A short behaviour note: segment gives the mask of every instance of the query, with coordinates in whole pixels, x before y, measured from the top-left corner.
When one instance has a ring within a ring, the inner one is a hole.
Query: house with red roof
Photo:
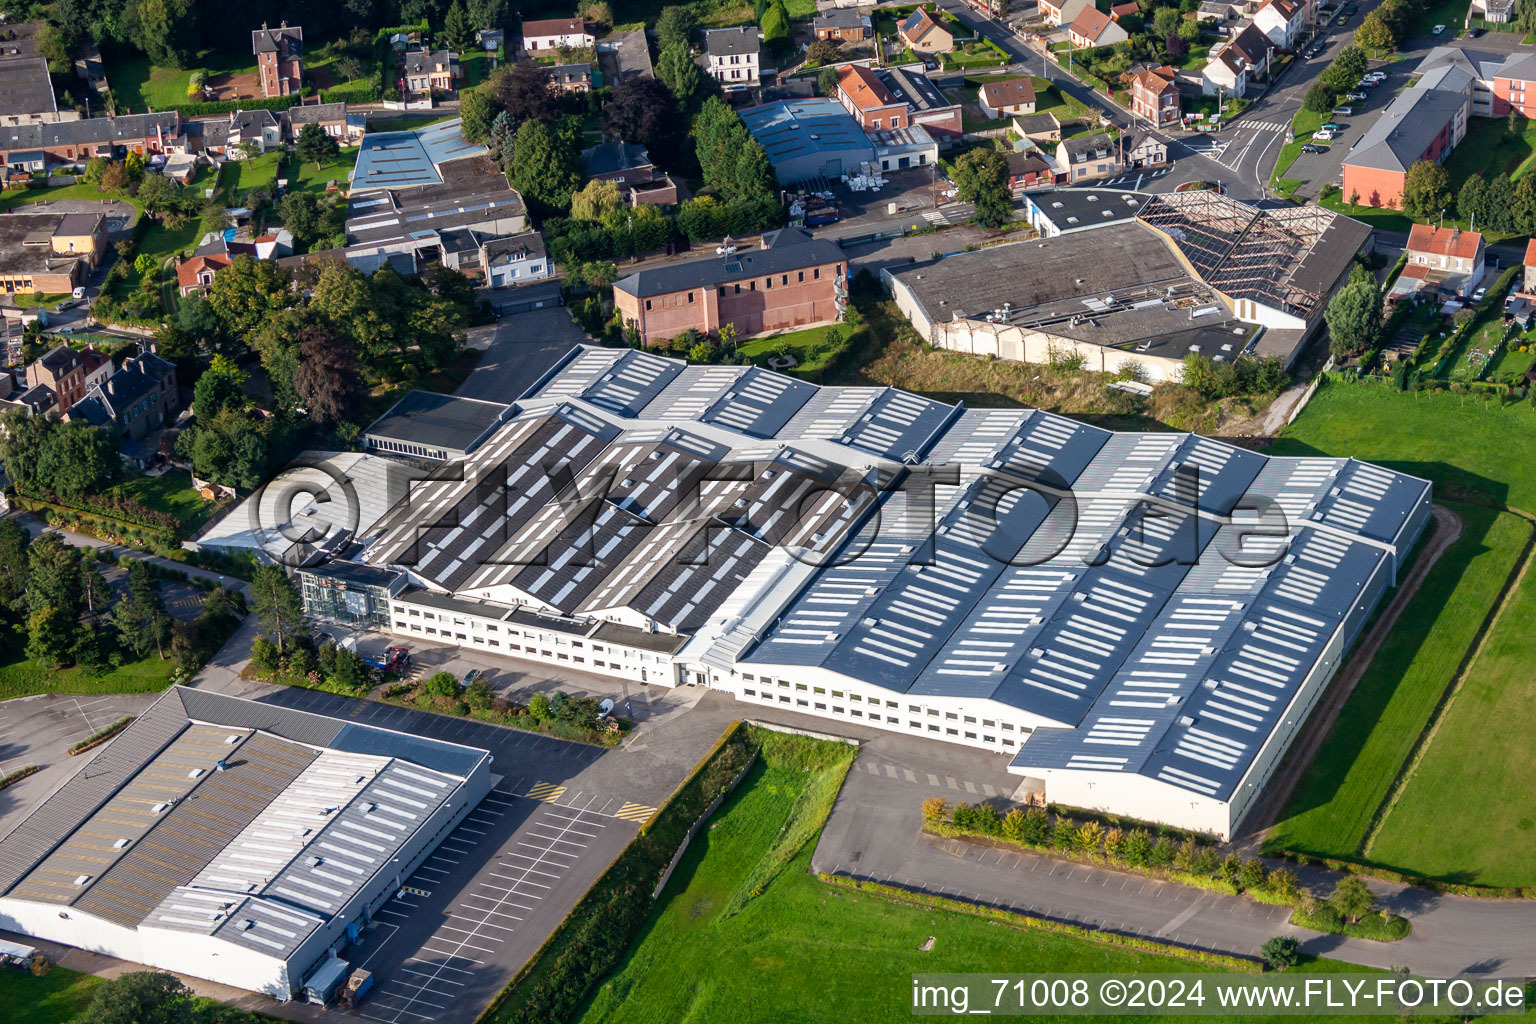
[[[917,53],[939,53],[948,52],[954,49],[954,38],[953,33],[941,25],[926,9],[920,7],[898,24],[898,36],[903,43]]]
[[[1424,224],[1413,224],[1404,252],[1408,260],[1390,294],[1395,298],[1417,293],[1463,297],[1472,293],[1478,286],[1484,274],[1485,264],[1485,245],[1482,233]],[[1528,247],[1527,261],[1531,254]]]
[[[1127,41],[1129,37],[1125,29],[1111,19],[1109,15],[1090,5],[1084,8],[1068,27],[1068,35],[1075,46],[1086,48],[1112,45]]]
[[[196,292],[203,292],[211,285],[217,272],[229,266],[232,261],[225,255],[211,254],[194,256],[178,263],[176,269],[179,292],[182,297],[186,297]]]
[[[1180,92],[1175,80],[1176,68],[1166,65],[1158,68],[1149,68],[1131,76],[1131,96],[1133,113],[1158,127],[1178,125],[1181,115]]]

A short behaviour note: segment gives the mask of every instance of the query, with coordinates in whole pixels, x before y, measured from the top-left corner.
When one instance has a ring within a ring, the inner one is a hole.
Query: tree
[[[479,675],[471,682],[462,695],[465,702],[472,710],[484,710],[490,708],[495,696],[488,679],[485,675]]]
[[[215,354],[210,365],[198,378],[194,386],[194,411],[200,420],[212,419],[226,409],[242,409],[247,403],[245,388],[248,375],[226,356]]]
[[[270,316],[285,308],[292,299],[287,273],[270,260],[257,260],[248,255],[239,255],[225,268],[216,275],[207,292],[208,302],[219,318],[227,335],[242,342]]]
[[[712,97],[705,101],[693,123],[696,152],[705,184],[727,203],[760,199],[777,194],[777,184],[771,164],[763,147],[747,130],[739,115],[720,97]]]
[[[466,140],[473,143],[484,143],[488,138],[492,122],[499,112],[494,105],[487,91],[479,89],[460,92],[460,104],[461,132]]]
[[[692,38],[698,27],[697,15],[691,4],[663,7],[655,26],[659,47],[662,51],[671,46],[680,44],[685,50],[692,44]]]
[[[461,0],[454,0],[444,17],[442,37],[451,49],[463,51],[474,45],[474,32]]]
[[[300,158],[307,162],[314,161],[317,172],[321,167],[324,160],[334,158],[339,154],[339,147],[336,139],[327,133],[315,121],[304,124],[295,140],[296,151]]]
[[[86,614],[92,621],[109,607],[113,599],[113,595],[105,580],[95,559],[83,559],[80,565],[80,589],[81,599]]]
[[[702,91],[705,83],[700,68],[693,60],[687,46],[680,43],[674,43],[661,50],[655,68],[655,76],[663,82],[675,97],[680,108],[684,111],[692,109],[694,101]]]
[[[1288,936],[1275,936],[1266,941],[1261,948],[1260,955],[1270,970],[1284,970],[1295,965],[1299,958],[1299,945],[1295,938]]]
[[[509,167],[514,150],[517,126],[516,122],[507,111],[501,110],[496,114],[491,123],[486,144],[492,156],[504,170]]]
[[[1395,49],[1397,41],[1396,35],[1378,10],[1368,13],[1354,34],[1354,42],[1369,51],[1382,54]]]
[[[1402,191],[1402,209],[1408,216],[1421,221],[1429,221],[1438,217],[1451,207],[1452,197],[1450,178],[1444,167],[1431,160],[1419,160],[1410,167],[1406,174]]]
[[[98,190],[102,192],[125,192],[130,184],[130,177],[125,163],[121,161],[110,161],[103,170],[99,179]]]
[[[824,66],[818,74],[817,80],[819,93],[825,97],[833,97],[837,94],[838,86],[838,72],[836,68]]]
[[[954,177],[960,201],[975,204],[975,221],[983,227],[1000,228],[1011,222],[1013,214],[1012,200],[1008,183],[1007,165],[1002,153],[992,149],[974,149],[962,155],[955,163]]]
[[[1353,280],[1336,294],[1324,313],[1330,336],[1330,350],[1337,359],[1364,351],[1376,341],[1381,328],[1381,302],[1374,285]]]
[[[245,411],[230,409],[220,413],[210,421],[199,421],[195,429],[183,432],[177,441],[177,453],[191,462],[197,475],[221,484],[243,490],[253,490],[265,478],[268,455],[268,423]]]
[[[298,592],[282,565],[265,565],[257,569],[249,586],[249,594],[252,609],[258,616],[268,636],[276,645],[280,653],[285,653],[301,623],[303,606]]]
[[[572,194],[580,184],[581,172],[577,155],[572,147],[547,125],[537,120],[526,120],[519,126],[511,174],[512,184],[530,203],[547,211],[564,211],[569,208]]]
[[[80,551],[66,542],[57,532],[45,532],[33,540],[28,549],[27,601],[32,610],[49,607],[59,610],[72,622],[77,618],[82,604],[81,567]]]
[[[193,0],[134,0],[121,8],[120,36],[145,54],[152,65],[175,68],[186,68],[195,57],[202,38],[202,28],[199,21],[200,5]]]
[[[115,479],[121,467],[117,437],[110,431],[96,427],[83,420],[73,420],[55,427],[50,431],[41,450],[37,466],[37,479],[64,499],[74,501],[103,489]]]
[[[538,720],[547,720],[550,716],[551,708],[549,699],[543,692],[535,692],[530,698],[528,704],[529,715]]]
[[[1347,875],[1338,882],[1330,898],[1330,902],[1340,915],[1351,923],[1357,922],[1375,907],[1376,898],[1364,881],[1357,876]]]
[[[1305,95],[1303,103],[1304,108],[1309,112],[1327,114],[1335,107],[1336,96],[1322,80],[1313,83]]]
[[[27,622],[25,655],[56,668],[63,668],[70,663],[75,640],[78,632],[78,623],[60,610],[45,605],[29,612]]]
[[[605,179],[594,179],[572,196],[570,213],[573,220],[600,221],[607,215],[624,207],[624,201],[615,183]]]
[[[162,211],[177,201],[180,188],[178,184],[161,174],[146,175],[136,196],[147,212],[152,215]]]
[[[43,416],[35,416],[25,409],[15,408],[0,414],[0,460],[4,465],[7,474],[16,484],[35,481],[44,444],[56,421]]]
[[[498,106],[507,111],[518,124],[532,120],[553,123],[560,115],[560,103],[550,88],[543,66],[531,61],[505,68],[491,83],[491,90]]]
[[[26,610],[26,592],[30,569],[28,549],[31,539],[27,532],[16,519],[8,517],[0,520],[0,613],[11,617],[18,616]]]
[[[1165,53],[1171,61],[1178,61],[1187,54],[1189,47],[1188,42],[1176,32],[1165,37],[1164,42]]]
[[[1364,76],[1368,67],[1367,55],[1362,47],[1352,44],[1343,47],[1320,76],[1320,80],[1336,95],[1351,91]]]
[[[1152,24],[1152,33],[1157,38],[1164,38],[1170,35],[1176,35],[1182,23],[1185,19],[1177,7],[1158,7],[1153,15]]]
[[[357,57],[347,54],[338,58],[333,65],[336,74],[350,83],[366,74],[362,63]]]
[[[291,191],[277,201],[276,210],[284,225],[293,235],[296,243],[303,249],[307,249],[318,232],[321,220],[321,213],[318,202],[311,193],[300,191]]]
[[[653,161],[664,167],[673,167],[682,159],[687,127],[679,112],[677,98],[663,82],[647,77],[622,83],[615,88],[604,109],[605,126],[614,137],[625,142],[646,146]]]
[[[312,420],[337,425],[350,421],[365,408],[369,392],[357,365],[354,347],[333,331],[320,326],[309,326],[299,337],[299,360],[294,379],[294,385]]]
[[[220,321],[204,295],[199,292],[195,292],[183,299],[177,313],[177,325],[193,339],[206,345],[211,345],[217,336],[220,329]],[[166,346],[162,343],[159,347],[163,355]]]
[[[126,598],[118,603],[113,612],[113,621],[123,642],[140,658],[147,657],[152,649],[163,661],[171,639],[172,619],[166,610],[158,582],[148,564],[138,559],[127,560],[128,590]]]
[[[508,0],[467,0],[467,13],[473,28],[495,28],[504,26],[508,19],[509,7]]]
[[[142,971],[126,974],[100,984],[95,990],[92,1000],[79,1019],[79,1024],[190,1024],[194,1023],[192,992],[172,975],[161,972]]]
[[[807,49],[806,62],[812,66],[833,64],[841,58],[840,41],[835,39],[823,39],[811,43]]]

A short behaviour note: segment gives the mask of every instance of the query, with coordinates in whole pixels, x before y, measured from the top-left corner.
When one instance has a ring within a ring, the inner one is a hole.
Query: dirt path
[[[1463,531],[1463,520],[1441,504],[1431,509],[1438,528],[1406,578],[1400,582],[1391,601],[1370,629],[1361,639],[1349,661],[1331,683],[1320,702],[1307,719],[1301,734],[1288,752],[1278,772],[1265,787],[1265,795],[1242,825],[1243,835],[1235,844],[1250,854],[1256,853],[1281,810],[1285,807],[1302,775],[1313,761],[1323,741],[1330,733],[1350,695],[1382,644],[1421,585],[1428,572]]]

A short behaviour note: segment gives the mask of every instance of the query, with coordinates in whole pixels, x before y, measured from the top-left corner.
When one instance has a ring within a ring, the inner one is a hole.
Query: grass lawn
[[[426,115],[407,115],[391,118],[368,118],[366,132],[375,133],[415,130],[426,126],[453,119],[457,114],[428,114]]]
[[[1536,152],[1536,121],[1521,120],[1519,133],[1512,136],[1507,133],[1507,118],[1469,118],[1466,136],[1446,160],[1445,167],[1451,178],[1453,193],[1472,175],[1479,173],[1490,179],[1504,173],[1516,179],[1531,171],[1532,154]]]
[[[1449,706],[1431,741],[1367,851],[1369,859],[1443,880],[1498,886],[1527,886],[1536,882],[1529,844],[1536,822],[1536,812],[1523,797],[1536,766],[1536,748],[1529,739],[1536,731],[1536,681],[1530,670],[1528,623],[1536,620],[1536,573],[1528,571]]]
[[[1032,78],[1036,94],[1036,113],[1052,113],[1060,120],[1069,120],[1075,118],[1088,116],[1091,112],[1085,104],[1068,94],[1062,92],[1058,86],[1046,79],[1036,76]]]
[[[253,188],[273,188],[280,159],[284,154],[274,149],[253,158],[236,161],[230,161],[225,164],[220,179],[220,186],[232,187],[236,200]]]
[[[1273,177],[1278,181],[1301,153],[1302,146],[1310,141],[1312,134],[1324,124],[1331,115],[1311,112],[1303,108],[1298,110],[1293,119],[1291,128],[1294,140],[1283,145],[1277,161]]]
[[[184,525],[200,520],[209,505],[192,485],[189,474],[181,471],[169,471],[156,477],[136,476],[111,489],[114,496],[135,498],[148,508],[173,515]]]
[[[1477,379],[1479,374],[1489,362],[1491,352],[1507,332],[1507,327],[1496,311],[1488,321],[1479,326],[1462,345],[1455,358],[1451,360],[1446,372],[1450,378],[1458,380]]]
[[[1337,722],[1299,784],[1267,843],[1270,848],[1347,858],[1358,855],[1376,813],[1515,566],[1532,531],[1528,523],[1517,516],[1477,506],[1456,505],[1466,524],[1462,535],[1433,568],[1352,693]],[[1422,819],[1415,823],[1421,829],[1430,823]]]
[[[1348,203],[1345,196],[1338,192],[1333,192],[1326,198],[1320,200],[1319,205],[1363,222],[1380,231],[1407,233],[1411,231],[1413,220],[1400,211],[1383,207],[1374,207],[1364,204],[1356,206]]]
[[[127,108],[119,113],[143,113],[149,110],[165,110],[175,106],[201,101],[201,97],[189,98],[187,91],[192,70],[201,68],[211,80],[223,74],[257,74],[251,54],[202,52],[195,67],[180,69],[153,66],[143,54],[124,49],[113,52],[106,62],[109,81],[120,104]]]
[[[753,339],[740,345],[737,350],[757,363],[766,366],[769,356],[784,350],[799,360],[791,372],[800,374],[820,371],[843,350],[849,334],[846,328],[838,327],[836,337],[828,340],[829,327],[818,327]]]
[[[291,189],[312,192],[318,197],[323,196],[328,182],[334,179],[343,190],[348,186],[348,177],[356,163],[358,147],[343,147],[334,159],[322,162],[318,171],[314,163],[299,160],[296,155],[290,156],[286,168]]]
[[[0,700],[43,693],[134,693],[160,691],[169,685],[173,669],[173,659],[154,656],[110,669],[100,675],[92,675],[76,667],[58,670],[31,659],[9,662],[0,666]]]
[[[484,49],[476,47],[472,52],[461,55],[460,64],[463,77],[461,85],[463,89],[472,88],[485,80],[489,72],[489,57]]]
[[[1438,499],[1447,497],[1536,511],[1536,448],[1529,440],[1536,432],[1536,409],[1524,402],[1500,406],[1481,397],[1443,392],[1400,393],[1386,386],[1330,384],[1320,390],[1303,413],[1268,452],[1277,455],[1325,454],[1348,455],[1434,480]]]
[[[122,201],[131,203],[139,213],[143,212],[136,200],[123,193],[101,192],[94,184],[75,184],[61,187],[42,187],[22,189],[8,189],[0,193],[0,213],[38,202],[48,200],[59,200]]]
[[[1090,972],[1213,971],[1221,968],[1062,934],[916,906],[828,886],[807,873],[811,853],[847,763],[805,767],[802,740],[767,733],[762,757],[741,785],[694,840],[627,961],[598,991],[579,1020],[584,1024],[730,1020],[735,1024],[830,1024],[910,1021],[909,975],[918,972],[987,972],[1012,964],[1011,970]],[[1361,968],[1316,960],[1300,970],[1327,973]],[[919,951],[931,939],[931,952]]]
[[[14,304],[23,309],[27,309],[39,307],[51,307],[71,297],[68,293],[52,293],[18,292],[11,295]]]
[[[71,1024],[83,1014],[96,987],[103,983],[101,978],[55,966],[40,979],[25,971],[14,969],[0,970],[0,1004],[11,1008],[7,1013],[8,1024]]]

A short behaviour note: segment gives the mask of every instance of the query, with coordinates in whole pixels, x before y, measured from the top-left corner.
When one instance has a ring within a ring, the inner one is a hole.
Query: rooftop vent
[[[170,804],[166,802],[155,803],[151,809],[151,812],[155,814],[160,814],[169,808]]]
[[[233,745],[239,742],[241,737],[238,735],[230,735],[225,738],[224,743],[227,745]]]
[[[1181,716],[1178,720],[1179,726],[1188,727],[1195,725],[1195,718],[1188,716]]]
[[[75,877],[72,883],[76,886],[84,886],[91,880],[92,876],[87,874],[83,874]]]
[[[123,849],[130,845],[130,840],[123,838],[113,841],[113,848],[118,849]]]
[[[205,773],[205,769],[201,768],[194,768],[188,772],[187,777],[191,779],[198,779]]]
[[[247,918],[245,919],[241,919],[237,926],[240,931],[246,931],[254,927],[254,920]]]

